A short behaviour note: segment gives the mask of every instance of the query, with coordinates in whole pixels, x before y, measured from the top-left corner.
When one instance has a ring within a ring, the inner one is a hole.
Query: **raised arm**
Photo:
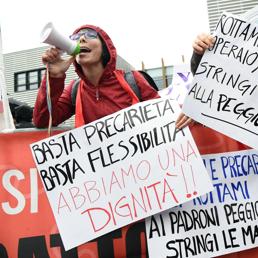
[[[191,71],[194,75],[196,72],[198,66],[204,53],[208,48],[212,46],[214,42],[214,38],[209,34],[201,33],[203,34],[198,35],[192,44],[193,49],[193,53],[191,59]],[[189,125],[195,121],[181,112],[177,119],[176,124],[177,129],[181,129]]]
[[[212,46],[214,42],[214,38],[209,34],[201,33],[203,34],[198,35],[194,41],[192,45],[193,49],[193,53],[191,59],[191,71],[193,74],[193,76],[196,72],[198,66],[204,53],[206,50],[207,49]]]
[[[59,50],[55,48],[51,48],[46,51],[42,56],[42,61],[47,67],[47,71],[49,80],[48,82],[50,86],[52,110],[52,124],[55,126],[61,123],[70,117],[73,113],[73,108],[71,104],[71,85],[64,89],[65,73],[75,58],[72,57],[65,60],[61,58]],[[33,122],[36,127],[42,128],[48,126],[49,118],[49,113],[47,103],[47,95],[46,91],[47,85],[47,76],[45,76],[42,81],[40,86],[35,104],[33,115]]]

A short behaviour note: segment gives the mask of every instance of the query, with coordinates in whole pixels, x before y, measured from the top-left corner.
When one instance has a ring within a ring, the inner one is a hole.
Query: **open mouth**
[[[85,47],[80,47],[80,53],[88,53],[92,51],[89,49],[90,48]]]

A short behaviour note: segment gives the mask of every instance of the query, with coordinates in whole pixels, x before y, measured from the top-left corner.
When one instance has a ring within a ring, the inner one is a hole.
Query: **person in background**
[[[193,49],[193,53],[191,59],[191,72],[195,75],[198,66],[206,49],[207,49],[212,46],[214,42],[214,37],[209,34],[201,33],[203,34],[198,35],[196,39],[194,41],[192,45]],[[177,119],[176,124],[177,129],[181,129],[189,125],[195,121],[181,112]]]
[[[17,129],[22,128],[31,128],[35,127],[32,121],[33,109],[27,105],[24,105],[17,107],[14,112],[15,112],[15,126]]]
[[[16,129],[25,128],[33,128],[34,126],[33,122],[32,121],[33,112],[33,108],[31,107],[27,104],[26,103],[15,100],[13,98],[9,98],[9,104],[13,119],[14,123]]]
[[[55,127],[75,114],[75,126],[78,127],[130,106],[139,101],[138,99],[124,78],[124,71],[116,69],[116,62],[117,56],[116,49],[112,41],[105,31],[98,27],[91,25],[83,25],[75,30],[70,37],[71,39],[79,42],[81,51],[77,56],[64,59],[61,57],[59,49],[55,48],[48,49],[42,56],[43,63],[47,65],[49,78],[49,83],[51,90],[52,114],[52,122]],[[35,126],[40,128],[48,126],[49,116],[47,105],[46,87],[47,85],[47,76],[45,76],[39,89],[34,109],[33,118]],[[153,89],[139,72],[133,71],[134,78],[140,90],[143,101],[159,97],[158,93]],[[76,99],[75,106],[72,102],[72,91],[75,80],[71,81],[69,85],[65,87],[66,72],[72,63],[80,79]]]

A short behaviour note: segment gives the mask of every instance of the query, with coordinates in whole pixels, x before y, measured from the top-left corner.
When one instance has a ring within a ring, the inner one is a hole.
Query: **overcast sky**
[[[207,4],[207,0],[99,0],[83,1],[79,0],[73,1],[67,1],[45,0],[41,1],[29,0],[3,0],[1,3],[0,14],[0,22],[2,34],[3,53],[7,53],[42,46],[45,44],[40,43],[40,33],[43,27],[47,22],[52,21],[56,28],[63,34],[68,36],[72,33],[74,29],[84,24],[91,24],[96,25],[104,29],[111,37],[117,49],[118,54],[124,58],[136,68],[141,69],[141,61],[143,61],[146,68],[149,68],[161,66],[161,58],[163,58],[166,65],[182,64],[182,54],[189,61],[192,49],[192,42],[199,33],[209,31],[208,23]]]

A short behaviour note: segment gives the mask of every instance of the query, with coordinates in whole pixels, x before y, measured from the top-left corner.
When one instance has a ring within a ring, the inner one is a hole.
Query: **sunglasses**
[[[83,29],[76,33],[70,36],[70,39],[76,41],[78,41],[79,40],[81,36],[83,36],[87,39],[96,39],[98,36],[97,32],[95,30],[88,28],[87,29]]]

